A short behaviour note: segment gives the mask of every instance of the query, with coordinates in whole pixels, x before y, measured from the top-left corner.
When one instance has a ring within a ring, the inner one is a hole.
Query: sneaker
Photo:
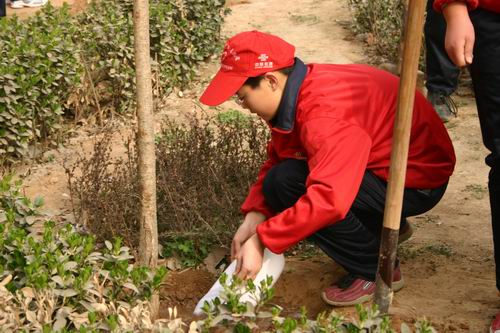
[[[10,7],[14,9],[17,9],[24,8],[24,2],[21,0],[16,0],[18,1],[13,1],[10,3]]]
[[[363,303],[372,300],[375,292],[376,283],[373,281],[366,280],[353,274],[349,273],[336,284],[325,289],[322,294],[322,299],[328,304],[336,306],[349,306]],[[404,282],[399,267],[394,270],[392,288],[394,292],[398,291],[404,287]]]
[[[40,7],[46,5],[48,2],[48,0],[22,0],[24,8],[25,7]]]
[[[490,333],[500,333],[500,312],[496,314],[495,318],[492,322],[490,328]]]
[[[411,225],[407,220],[406,223],[403,224],[399,230],[398,244],[400,244],[408,240],[413,234],[413,229]]]
[[[452,117],[456,117],[458,109],[455,103],[451,97],[447,95],[442,94],[429,91],[427,95],[427,98],[432,105],[439,116],[444,123],[448,122]]]

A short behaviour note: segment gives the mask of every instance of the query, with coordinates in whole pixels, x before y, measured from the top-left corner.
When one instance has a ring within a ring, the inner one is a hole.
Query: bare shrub
[[[231,236],[240,220],[239,208],[265,156],[265,149],[268,138],[267,129],[260,120],[240,114],[235,110],[217,117],[201,116],[192,116],[187,123],[183,124],[167,121],[156,138],[157,178],[157,215],[160,239],[164,241],[174,240],[180,237],[187,238],[198,244],[217,243],[227,245]],[[132,145],[128,143],[128,154],[126,158],[113,160],[110,153],[110,137],[105,137],[95,144],[94,152],[88,156],[81,156],[76,164],[71,168],[67,168],[69,182],[77,218],[89,228],[91,232],[103,239],[121,235],[126,243],[133,247],[137,247],[139,201],[137,197],[138,187],[136,155]]]
[[[112,133],[106,133],[94,145],[92,154],[88,155],[80,154],[75,164],[71,167],[65,166],[72,198],[75,217],[88,231],[97,236],[99,241],[119,236],[123,237],[127,245],[138,244],[138,232],[139,228],[138,219],[139,202],[138,197],[138,179],[135,153],[130,140],[126,140],[127,154],[126,158],[112,158],[111,153]]]
[[[359,33],[370,34],[370,38],[369,44],[375,48],[376,53],[392,63],[398,63],[399,48],[402,31],[404,23],[403,21],[404,5],[403,0],[349,0],[349,5],[353,13],[354,19],[354,30]]]

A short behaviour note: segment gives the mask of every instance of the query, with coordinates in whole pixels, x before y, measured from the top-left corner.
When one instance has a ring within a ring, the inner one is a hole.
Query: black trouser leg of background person
[[[469,13],[474,26],[476,36],[473,62],[470,68],[471,75],[473,82],[483,141],[490,153],[486,158],[486,164],[491,167],[489,175],[489,190],[491,206],[492,222],[496,271],[497,287],[500,291],[500,14],[481,9],[477,9]]]
[[[369,171],[366,171],[357,196],[350,210],[344,219],[320,230],[310,237],[324,252],[349,272],[369,280],[375,280],[380,242],[380,234],[383,222],[383,214],[387,187],[385,182]],[[270,169],[264,180],[263,187],[263,193],[269,206],[278,212],[282,211],[291,206],[306,192],[306,180],[308,173],[307,162],[298,160],[290,159],[284,161]],[[438,189],[428,190],[405,189],[403,201],[402,218],[402,224],[406,223],[406,217],[421,214],[429,210],[437,204],[445,192],[446,184]]]
[[[456,90],[460,71],[449,58],[444,47],[445,44],[446,22],[442,14],[433,10],[432,5],[434,0],[427,0],[426,17],[424,29],[425,34],[426,56],[426,88],[430,91],[448,96],[452,94]]]
[[[0,0],[0,17],[5,17],[6,15],[6,0]]]
[[[456,111],[456,106],[449,97],[457,88],[460,71],[452,62],[449,58],[444,47],[446,28],[446,22],[443,15],[433,10],[432,5],[434,0],[428,0],[427,4],[425,26],[424,25],[426,53],[426,87],[428,92],[427,96],[441,118],[445,122],[449,120]]]

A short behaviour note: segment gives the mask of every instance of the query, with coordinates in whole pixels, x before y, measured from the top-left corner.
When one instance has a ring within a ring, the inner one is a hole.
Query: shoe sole
[[[44,6],[46,4],[25,4],[22,6],[30,8],[35,8]]]
[[[358,299],[350,301],[333,301],[328,299],[325,292],[322,292],[321,296],[324,302],[325,302],[330,305],[335,306],[350,306],[370,301],[373,299],[373,295],[366,295],[358,298]],[[402,278],[398,281],[393,283],[392,288],[393,288],[393,292],[396,292],[400,290],[404,287],[404,279]]]

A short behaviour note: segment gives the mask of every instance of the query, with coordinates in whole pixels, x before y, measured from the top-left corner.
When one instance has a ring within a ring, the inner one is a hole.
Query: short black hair
[[[249,86],[253,89],[257,88],[260,84],[261,80],[265,77],[265,75],[261,75],[259,76],[254,77],[250,77],[245,81],[244,85],[248,85]],[[293,71],[293,66],[289,66],[291,67],[287,67],[277,70],[281,73],[287,76]]]

